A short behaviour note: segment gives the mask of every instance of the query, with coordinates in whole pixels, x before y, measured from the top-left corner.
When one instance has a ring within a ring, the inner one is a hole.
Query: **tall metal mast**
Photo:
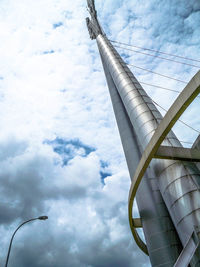
[[[91,40],[96,39],[104,70],[121,139],[132,183],[129,199],[129,221],[133,235],[137,244],[145,253],[149,255],[151,263],[153,267],[159,266],[166,267],[174,266],[175,262],[186,265],[175,265],[178,266],[187,266],[186,264],[190,262],[191,266],[200,266],[200,255],[197,249],[200,220],[200,172],[196,164],[187,162],[187,151],[184,149],[174,133],[170,130],[177,119],[200,91],[200,72],[195,77],[195,85],[193,85],[193,81],[186,87],[182,99],[178,102],[169,115],[173,116],[173,121],[169,121],[169,127],[166,123],[168,118],[163,118],[151,100],[125,63],[105,35],[98,21],[97,14],[95,9],[94,0],[87,0],[89,11],[92,19],[86,18],[87,25]],[[136,219],[132,219],[132,205],[135,193],[140,214],[140,218]],[[142,227],[145,234],[146,244],[141,240],[136,230],[137,227]],[[191,257],[186,259],[182,256],[188,256],[189,252]],[[181,258],[177,259],[182,250]],[[188,160],[198,160],[191,157]],[[177,105],[180,109],[175,111]],[[193,255],[192,262],[189,261]],[[176,148],[176,158],[175,153],[174,148]],[[159,148],[162,142],[163,146]],[[181,159],[181,154],[184,154]]]

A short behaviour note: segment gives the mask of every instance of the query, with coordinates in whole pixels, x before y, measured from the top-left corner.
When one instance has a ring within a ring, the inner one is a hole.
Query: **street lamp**
[[[13,234],[11,239],[10,242],[10,243],[7,255],[5,267],[7,267],[10,253],[13,239],[15,235],[19,228],[20,228],[25,224],[32,221],[37,220],[47,220],[48,218],[48,216],[39,216],[41,217],[34,218],[26,221],[19,225]]]

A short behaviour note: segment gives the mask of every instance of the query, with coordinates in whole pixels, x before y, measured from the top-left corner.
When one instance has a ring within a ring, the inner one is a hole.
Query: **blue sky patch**
[[[60,92],[64,93],[68,90],[64,88],[65,89],[61,89]]]
[[[112,175],[110,172],[105,172],[107,171],[103,172],[105,171],[100,171],[100,174],[101,182],[104,186],[105,185],[105,181],[104,180],[108,177]]]
[[[120,54],[122,58],[126,61],[127,60],[129,60],[129,55],[127,55],[127,54],[123,52]]]
[[[63,165],[64,166],[68,164],[68,162],[76,156],[78,155],[82,157],[86,157],[92,152],[96,150],[96,149],[90,146],[84,144],[78,139],[71,139],[69,140],[57,137],[56,139],[52,140],[46,140],[43,142],[52,146],[55,153],[59,154],[62,159]]]
[[[100,159],[100,164],[101,168],[105,168],[109,166],[109,163],[105,161],[101,160]]]
[[[100,161],[100,168],[101,166],[100,175],[101,182],[104,186],[105,184],[105,180],[107,177],[112,175],[113,174],[109,171],[108,166],[109,168],[109,163],[105,161],[101,160]]]
[[[43,54],[52,54],[56,51],[52,50],[46,50],[48,51],[44,51]]]
[[[53,28],[55,29],[62,26],[64,24],[62,22],[58,22],[53,24]]]

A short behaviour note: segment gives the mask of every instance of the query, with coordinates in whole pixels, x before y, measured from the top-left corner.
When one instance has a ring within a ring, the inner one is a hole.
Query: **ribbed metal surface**
[[[200,151],[200,134],[195,141],[192,147],[193,148],[199,149]]]
[[[192,148],[200,150],[200,134],[195,141],[192,147]],[[197,163],[196,164],[197,168],[198,166],[199,172],[200,170],[200,162],[199,162]]]
[[[183,245],[185,245],[194,230],[194,226],[200,226],[200,177],[199,170],[194,163],[184,163],[176,161],[162,160],[158,159],[151,162],[150,166],[158,178],[159,189],[162,195]],[[137,134],[138,142],[142,153],[150,140],[162,117],[155,106],[121,58],[107,39],[106,36],[98,35],[97,42],[102,56],[117,89],[125,108],[134,129]],[[172,131],[171,131],[163,143],[164,145],[181,146],[180,143]],[[200,257],[197,252],[190,266],[198,266]],[[162,204],[160,209],[162,212]]]
[[[160,193],[155,175],[149,168],[146,174],[137,193],[137,200],[138,206],[142,220],[143,228],[150,258],[153,267],[164,266],[168,267],[173,266],[182,248],[178,237]],[[101,56],[112,102],[123,147],[130,175],[132,178],[134,174],[140,159],[143,148],[139,146],[139,142],[120,96],[111,76],[106,65],[104,55]],[[147,112],[148,110],[141,109],[141,111]],[[143,96],[146,96],[145,91]],[[100,56],[101,54],[101,48],[100,50]]]

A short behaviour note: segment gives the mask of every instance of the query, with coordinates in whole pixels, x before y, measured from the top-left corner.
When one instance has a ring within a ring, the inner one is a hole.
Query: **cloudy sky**
[[[86,0],[0,0],[0,104],[1,108],[0,119],[1,130],[0,135],[0,249],[0,267],[4,264],[11,235],[18,225],[25,220],[42,215],[49,215],[49,221],[36,221],[20,229],[13,242],[9,266],[18,267],[127,267],[150,266],[149,260],[137,247],[132,238],[128,223],[127,204],[130,181],[110,100],[100,59],[95,41],[90,40],[85,24],[85,18],[88,14],[86,8]],[[192,58],[200,60],[200,1],[171,0],[130,1],[126,0],[98,0],[96,4],[100,22],[109,39]],[[127,63],[152,70],[187,82],[197,72],[198,68],[146,56],[119,48],[118,50]],[[185,84],[157,76],[137,69],[131,68],[140,81],[181,91]],[[167,110],[178,95],[175,93],[144,85],[151,98]],[[199,113],[199,100],[197,98],[181,119],[200,131]],[[174,129],[181,141],[193,142],[199,134],[178,122]],[[194,62],[178,59],[184,62],[200,66],[200,62]]]

